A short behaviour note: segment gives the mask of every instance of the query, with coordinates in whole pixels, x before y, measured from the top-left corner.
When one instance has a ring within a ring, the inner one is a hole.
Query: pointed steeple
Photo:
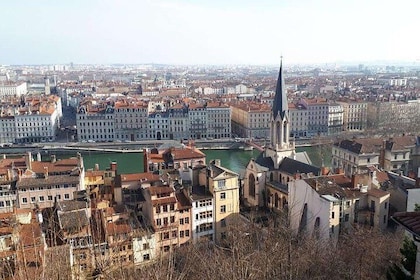
[[[286,116],[284,115],[288,114],[288,105],[287,96],[285,88],[283,73],[282,64],[282,56],[281,59],[279,74],[277,81],[276,89],[273,106],[272,109],[273,115],[273,119],[276,119],[277,115],[280,114],[282,120]]]

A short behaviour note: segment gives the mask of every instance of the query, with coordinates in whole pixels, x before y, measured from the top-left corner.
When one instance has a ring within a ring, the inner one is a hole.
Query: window
[[[221,227],[226,227],[226,219],[221,219]]]
[[[65,200],[69,200],[70,199],[70,195],[68,194],[64,194],[64,198]]]
[[[346,201],[346,207],[349,208],[350,206],[350,201]]]
[[[157,219],[156,221],[156,225],[159,226],[161,226],[161,219]]]
[[[219,180],[218,183],[218,188],[225,188],[225,180]]]
[[[222,213],[226,213],[226,205],[222,205],[220,208],[220,212]]]
[[[164,240],[169,239],[169,232],[165,232],[164,234],[163,232],[163,238]]]
[[[388,203],[389,202],[385,202],[384,205],[384,209],[387,209]]]
[[[48,201],[52,201],[53,199],[53,198],[50,194],[47,198]]]
[[[170,204],[170,210],[173,211],[174,211],[174,204]]]
[[[180,231],[179,233],[179,237],[182,238],[184,237],[184,231]]]
[[[166,225],[168,224],[168,217],[164,217],[166,218],[163,218],[163,222],[165,226]]]
[[[150,247],[149,243],[144,243],[143,246],[143,250],[151,249],[150,248]]]
[[[177,236],[177,231],[175,230],[173,231],[172,232],[172,238],[176,238]]]
[[[168,212],[168,205],[163,205],[163,212]]]
[[[188,237],[190,236],[190,231],[189,230],[185,230],[185,236]]]
[[[36,198],[35,197],[31,197],[31,201],[33,204],[36,200]]]
[[[182,226],[184,224],[184,220],[185,219],[181,218],[180,217],[179,222]]]
[[[383,223],[386,224],[387,220],[387,215],[384,215],[383,218]]]
[[[25,204],[28,202],[26,197],[22,198],[22,203]]]
[[[185,224],[189,224],[189,217],[187,217],[185,218],[184,219]]]
[[[334,225],[332,225],[331,230],[332,233],[334,233]]]
[[[347,222],[349,221],[349,214],[345,214],[345,220],[344,218],[345,222]]]
[[[156,213],[160,213],[160,206],[158,206],[160,205],[156,206]]]
[[[335,217],[335,212],[332,212],[332,219],[336,218]]]
[[[143,260],[146,261],[150,260],[150,255],[148,254],[144,254],[143,256]]]
[[[221,200],[226,199],[226,194],[227,193],[223,192],[221,193],[220,194],[220,199],[223,199]]]
[[[170,219],[170,223],[174,223],[175,221],[175,216],[171,216]]]
[[[44,202],[44,196],[39,196],[39,200],[40,202]]]

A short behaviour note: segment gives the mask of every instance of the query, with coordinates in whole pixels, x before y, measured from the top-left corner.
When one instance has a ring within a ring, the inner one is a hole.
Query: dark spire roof
[[[273,106],[272,108],[273,114],[273,118],[275,119],[276,117],[279,112],[281,117],[283,120],[288,111],[288,106],[287,95],[285,89],[283,73],[282,66],[282,61],[281,59],[279,74],[277,82],[276,89]]]

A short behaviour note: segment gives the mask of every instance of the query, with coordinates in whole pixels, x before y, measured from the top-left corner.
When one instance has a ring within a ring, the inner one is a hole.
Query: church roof
[[[306,174],[311,173],[317,176],[320,172],[320,168],[304,163],[288,157],[287,157],[282,160],[282,161],[279,166],[279,170],[286,173],[291,174],[302,173]]]
[[[288,108],[287,95],[285,89],[284,78],[283,76],[282,61],[280,65],[279,75],[277,81],[276,89],[272,110],[273,114],[273,118],[276,119],[277,115],[280,114],[280,115],[283,120],[285,116],[288,112]]]
[[[320,168],[294,159],[293,158],[285,157],[280,164],[278,170],[285,173],[291,174],[302,173],[306,174],[311,173],[317,176],[320,172]],[[265,157],[262,151],[258,156],[255,161],[259,165],[267,168],[270,170],[275,170],[273,161],[271,157]]]

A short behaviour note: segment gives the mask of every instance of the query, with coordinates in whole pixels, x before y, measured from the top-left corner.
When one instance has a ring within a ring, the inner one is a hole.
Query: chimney
[[[219,166],[220,168],[221,164],[221,160],[219,159],[214,159],[213,161],[212,159],[212,163],[216,166]]]
[[[117,171],[117,162],[113,161],[113,163],[112,161],[110,165],[111,171]]]
[[[94,170],[97,171],[99,171],[99,165],[97,162],[94,166]]]
[[[30,151],[29,150],[25,156],[25,160],[26,168],[30,170],[32,170],[32,155]]]
[[[42,161],[41,153],[38,152],[37,155],[37,161],[40,162]]]
[[[356,176],[354,173],[351,178],[351,184],[352,188],[356,188],[357,187],[357,183]]]
[[[55,163],[56,161],[56,155],[51,155],[51,163]]]
[[[329,171],[329,168],[324,166],[322,166],[321,169],[321,175],[328,175]]]
[[[143,172],[149,172],[148,159],[148,152],[149,152],[147,148],[145,149],[143,149]]]
[[[48,168],[46,165],[44,168],[44,178],[47,179],[48,179]]]

